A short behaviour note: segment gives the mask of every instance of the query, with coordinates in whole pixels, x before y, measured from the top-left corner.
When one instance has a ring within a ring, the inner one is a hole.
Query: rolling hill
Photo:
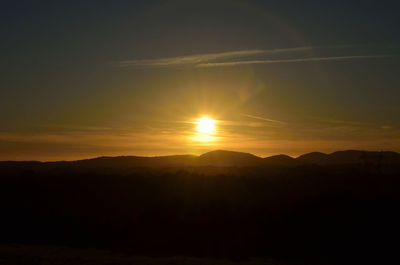
[[[32,161],[0,161],[0,169],[19,169],[24,168],[37,169],[46,168],[51,169],[65,167],[76,169],[113,168],[139,168],[143,167],[158,168],[173,167],[177,168],[182,167],[293,167],[305,165],[316,165],[320,166],[339,165],[400,165],[400,154],[395,152],[385,151],[380,152],[372,151],[361,151],[355,150],[339,151],[328,154],[317,152],[313,152],[302,155],[296,158],[281,154],[262,158],[249,153],[221,150],[218,150],[205,153],[199,156],[189,155],[181,155],[150,157],[132,156],[101,157],[74,161],[44,162]]]

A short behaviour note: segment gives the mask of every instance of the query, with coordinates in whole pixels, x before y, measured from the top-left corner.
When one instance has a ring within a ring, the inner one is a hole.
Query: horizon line
[[[353,149],[339,150],[328,153],[317,151],[313,151],[301,154],[297,156],[293,156],[281,153],[273,155],[265,156],[259,156],[249,152],[236,151],[230,150],[220,149],[209,151],[203,153],[199,155],[189,154],[188,153],[184,154],[159,155],[150,156],[142,155],[118,155],[112,156],[102,155],[91,157],[73,160],[49,160],[45,161],[41,160],[0,160],[0,163],[13,162],[27,162],[46,163],[69,162],[75,162],[79,161],[92,160],[102,158],[119,158],[126,157],[149,158],[171,157],[176,156],[188,156],[199,157],[205,154],[215,152],[229,152],[236,153],[249,154],[255,157],[263,159],[282,155],[287,156],[291,158],[296,159],[307,154],[318,153],[326,155],[331,155],[338,152],[347,152],[351,151],[364,152],[374,152],[379,153],[388,152],[393,153],[400,154],[400,153],[395,151],[389,150],[382,150],[378,151],[374,150],[359,150]]]

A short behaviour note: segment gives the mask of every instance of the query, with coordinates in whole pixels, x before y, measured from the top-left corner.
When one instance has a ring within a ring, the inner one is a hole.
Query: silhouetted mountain
[[[337,164],[366,163],[370,163],[374,164],[381,163],[387,164],[396,163],[400,163],[400,154],[393,152],[380,152],[349,150],[347,151],[338,151],[331,154],[327,162],[330,164]]]
[[[221,150],[215,150],[217,151],[212,151],[204,154],[198,157],[197,162],[198,165],[207,166],[241,167],[246,166],[259,166],[263,164],[262,158],[256,156],[248,153],[237,152]]]
[[[172,167],[176,168],[183,167],[258,167],[262,166],[271,167],[291,167],[303,165],[317,165],[321,166],[328,165],[342,165],[357,164],[366,166],[369,165],[400,165],[400,153],[386,151],[382,152],[349,150],[345,151],[339,151],[329,154],[317,152],[308,153],[295,158],[285,155],[278,155],[262,158],[248,153],[220,150],[216,150],[198,156],[190,155],[181,155],[150,157],[131,156],[103,157],[73,161],[46,162],[28,161],[24,162],[8,161],[0,161],[0,170],[30,168],[28,169],[44,168],[51,169],[64,167],[81,170],[101,168],[118,169],[140,168],[142,167],[161,168]]]
[[[269,166],[295,166],[300,164],[297,160],[289,156],[281,154],[282,155],[278,155],[267,157],[264,158],[264,165]]]
[[[136,156],[105,157],[75,161],[71,162],[73,166],[96,167],[100,166],[107,167],[157,167],[180,166],[186,166],[194,164],[195,160],[198,157],[191,155],[174,155],[172,156],[144,157]]]
[[[329,155],[319,152],[312,152],[300,156],[295,159],[303,164],[324,164],[327,159]]]
[[[338,151],[330,154],[326,154],[317,152],[309,153],[298,157],[296,160],[304,164],[329,165],[335,165],[358,164],[362,164],[366,165],[371,164],[375,165],[382,164],[380,165],[391,164],[400,164],[400,154],[394,152],[382,151],[384,152],[370,151],[347,150],[345,151]]]

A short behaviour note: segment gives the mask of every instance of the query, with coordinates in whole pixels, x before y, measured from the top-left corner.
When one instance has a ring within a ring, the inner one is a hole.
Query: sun
[[[215,132],[215,120],[211,119],[213,118],[206,117],[202,117],[197,120],[197,125],[196,129],[199,133],[206,134],[211,134]]]

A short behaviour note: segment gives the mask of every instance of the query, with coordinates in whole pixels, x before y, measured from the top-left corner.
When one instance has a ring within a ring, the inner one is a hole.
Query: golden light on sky
[[[400,97],[400,48],[397,29],[400,25],[396,8],[389,9],[379,18],[373,8],[364,12],[350,12],[338,22],[349,26],[340,28],[345,34],[338,30],[334,14],[342,10],[341,5],[333,4],[330,10],[324,5],[303,9],[304,15],[292,11],[279,1],[150,1],[131,1],[126,5],[109,4],[116,12],[109,12],[106,4],[92,8],[94,22],[83,12],[73,14],[82,26],[75,27],[63,6],[47,8],[45,4],[26,7],[29,12],[43,19],[43,23],[31,23],[31,17],[20,11],[7,17],[7,41],[0,42],[1,51],[9,51],[0,62],[1,79],[0,118],[0,160],[38,160],[45,161],[85,159],[98,156],[199,154],[218,149],[247,152],[262,156],[281,154],[295,156],[314,151],[329,153],[341,149],[384,150],[400,151],[400,105],[396,99]],[[22,9],[24,5],[8,1],[11,10]],[[321,11],[320,20],[316,24],[313,15]],[[11,43],[20,43],[17,49],[8,49]],[[53,16],[54,8],[58,10],[61,16]],[[72,44],[66,46],[63,36]],[[164,2],[160,6],[151,2]],[[47,41],[56,35],[55,41]],[[92,39],[90,32],[97,35]]]

